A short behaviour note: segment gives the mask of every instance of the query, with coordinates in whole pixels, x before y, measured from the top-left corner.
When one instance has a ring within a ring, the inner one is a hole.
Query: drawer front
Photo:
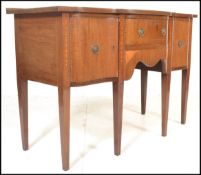
[[[70,37],[71,43],[71,82],[84,82],[108,78],[118,77],[118,20],[115,16],[101,15],[95,15],[91,16],[87,15],[73,15],[71,18],[71,39]]]
[[[167,21],[166,19],[158,18],[149,18],[151,19],[143,18],[129,18],[131,19],[126,19],[126,45],[129,46],[134,46],[136,47],[140,45],[165,45],[166,43],[167,25]]]
[[[152,67],[156,65],[159,61],[167,59],[167,43],[168,39],[167,34],[168,28],[168,18],[166,17],[144,17],[143,15],[139,16],[136,15],[131,18],[128,17],[126,20],[125,39],[126,59],[125,63],[124,74],[124,79],[126,80],[130,79],[136,66],[140,61],[148,67]]]
[[[180,68],[185,67],[188,65],[188,53],[189,39],[190,22],[188,19],[180,18],[175,18],[174,21],[174,25],[173,23],[174,28],[173,37],[173,45],[172,62],[172,69],[176,69]]]

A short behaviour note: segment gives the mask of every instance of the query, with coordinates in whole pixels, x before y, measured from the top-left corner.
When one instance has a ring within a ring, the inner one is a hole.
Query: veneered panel
[[[34,15],[16,15],[15,20],[17,52],[17,59],[19,66],[19,70],[22,71],[26,79],[47,83],[53,84],[57,84],[57,68],[58,70],[57,63],[57,26],[58,28],[57,21],[58,15],[52,14],[38,14]]]
[[[118,77],[118,18],[114,16],[102,15],[85,16],[79,15],[73,15],[71,19],[71,65],[72,63],[71,72],[71,82],[82,82],[101,79],[107,78]],[[92,50],[95,48],[96,52]]]
[[[186,67],[188,66],[188,57],[189,43],[189,39],[190,21],[188,18],[174,18],[174,20],[173,27],[174,25],[173,32],[173,45],[172,62],[172,69],[176,69]]]

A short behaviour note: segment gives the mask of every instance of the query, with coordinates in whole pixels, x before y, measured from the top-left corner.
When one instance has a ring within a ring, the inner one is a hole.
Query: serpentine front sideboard
[[[122,117],[123,92],[124,80],[128,80],[131,78],[135,68],[141,69],[141,106],[143,115],[145,112],[146,104],[147,74],[148,70],[160,71],[162,75],[162,136],[166,136],[167,132],[167,125],[170,83],[172,70],[182,69],[182,92],[181,123],[185,124],[186,118],[186,114],[189,78],[190,73],[191,51],[192,20],[196,15],[167,12],[142,10],[112,9],[69,7],[57,6],[59,7],[50,7],[23,9],[10,8],[6,9],[8,14],[14,14],[15,24],[15,37],[18,93],[21,129],[23,150],[28,150],[28,80],[35,81],[52,85],[58,86],[59,105],[60,127],[62,162],[64,171],[69,169],[70,103],[70,87],[86,85],[110,81],[113,83],[114,136],[114,149],[115,155],[120,155],[121,145]]]

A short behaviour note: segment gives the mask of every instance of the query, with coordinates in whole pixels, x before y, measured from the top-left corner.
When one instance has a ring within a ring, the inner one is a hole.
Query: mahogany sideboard
[[[145,114],[146,103],[147,75],[149,70],[161,72],[162,82],[162,136],[166,136],[167,132],[167,127],[171,71],[181,69],[182,75],[181,123],[185,124],[189,81],[191,57],[191,49],[192,19],[197,15],[158,11],[140,10],[113,9],[89,8],[56,6],[58,7],[50,7],[23,9],[11,8],[6,9],[8,14],[14,14],[15,24],[15,37],[18,93],[21,129],[22,143],[24,151],[28,149],[28,80],[35,81],[52,85],[58,86],[59,106],[60,127],[62,162],[64,171],[69,169],[70,109],[70,88],[74,86],[79,86],[110,81],[113,83],[114,140],[114,151],[115,155],[120,155],[121,145],[122,119],[123,89],[125,80],[129,80],[132,76],[134,69],[141,69],[141,113]]]

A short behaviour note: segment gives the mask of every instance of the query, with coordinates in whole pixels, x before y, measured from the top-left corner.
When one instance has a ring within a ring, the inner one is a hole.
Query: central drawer
[[[124,71],[124,79],[126,80],[130,79],[132,75],[134,70],[139,62],[141,62],[148,67],[152,67],[156,65],[159,61],[166,59],[167,59],[168,27],[168,17],[162,16],[155,16],[133,15],[129,15],[126,17],[125,24],[125,51],[126,53]]]
[[[70,41],[71,46],[70,47],[71,51],[70,56],[71,54],[71,82],[76,82],[80,83],[108,78],[118,77],[118,18],[113,15],[102,15],[94,14],[90,15],[84,14],[76,14],[71,17],[71,32],[70,37],[71,43]]]
[[[161,17],[153,17],[147,18],[149,17],[144,18],[143,16],[133,16],[133,18],[129,18],[129,16],[126,20],[126,43],[127,47],[133,47],[138,48],[136,47],[145,48],[149,46],[149,47],[158,45],[159,46],[163,45],[162,46],[166,45],[167,27],[167,18]]]

